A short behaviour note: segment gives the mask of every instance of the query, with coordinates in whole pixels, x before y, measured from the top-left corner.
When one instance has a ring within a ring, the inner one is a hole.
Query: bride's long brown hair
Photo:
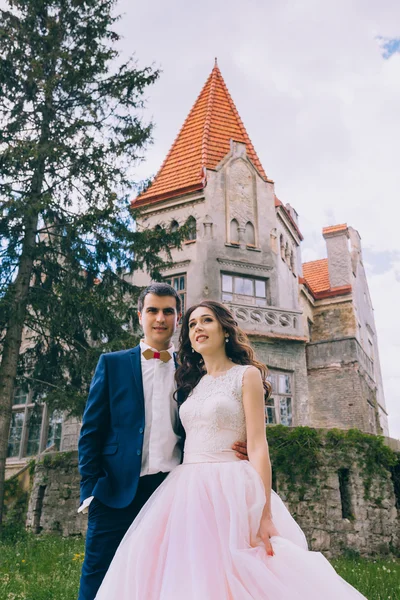
[[[225,334],[229,335],[229,340],[225,345],[226,353],[235,365],[252,365],[258,368],[261,374],[266,396],[271,394],[271,385],[267,378],[267,367],[255,358],[255,354],[246,335],[238,326],[231,312],[221,303],[209,300],[205,300],[200,303],[189,308],[183,318],[179,341],[178,359],[179,363],[175,376],[177,387],[174,398],[179,398],[180,403],[184,402],[205,373],[204,364],[201,354],[192,351],[192,347],[189,336],[189,322],[191,314],[198,308],[202,307],[210,309],[220,324]]]

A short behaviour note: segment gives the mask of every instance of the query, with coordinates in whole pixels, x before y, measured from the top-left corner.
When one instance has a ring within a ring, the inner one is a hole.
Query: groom
[[[143,506],[172,469],[181,463],[184,438],[184,432],[179,420],[177,404],[174,400],[176,357],[171,340],[181,317],[181,300],[174,288],[164,283],[153,283],[142,291],[138,303],[138,313],[144,336],[139,345],[130,350],[104,354],[100,358],[92,382],[84,414],[79,442],[79,469],[81,476],[81,512],[88,512],[88,526],[84,559],[78,600],[94,600],[97,592],[119,544],[131,524]],[[247,458],[245,447],[239,443],[233,447],[242,458]]]

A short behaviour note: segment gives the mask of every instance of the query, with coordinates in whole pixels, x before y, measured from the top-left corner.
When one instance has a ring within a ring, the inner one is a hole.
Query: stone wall
[[[316,471],[313,483],[305,489],[301,487],[298,491],[288,491],[290,486],[283,476],[276,478],[277,492],[287,505],[291,513],[304,531],[311,550],[323,552],[326,557],[339,556],[344,550],[352,550],[364,556],[381,555],[400,552],[400,498],[396,498],[392,476],[390,471],[383,469],[374,476],[366,494],[366,480],[360,467],[359,457],[353,451],[348,456],[324,453],[321,467]],[[339,471],[346,481],[345,489],[340,490]]]
[[[312,341],[315,342],[328,340],[356,335],[357,326],[352,302],[351,298],[345,301],[339,301],[336,299],[328,301],[323,301],[314,307],[314,315],[312,329]]]
[[[49,453],[37,461],[34,472],[32,489],[29,502],[26,523],[27,528],[36,533],[43,531],[57,533],[66,536],[85,534],[87,526],[87,519],[84,515],[76,513],[79,506],[80,488],[80,479],[77,464],[77,452],[66,452],[62,453]]]
[[[314,426],[320,428],[357,428],[363,431],[373,433],[381,433],[380,429],[375,395],[376,387],[372,378],[371,365],[356,338],[346,338],[324,342],[314,342],[306,346],[310,411],[310,423]],[[371,416],[369,404],[375,409],[375,416]]]
[[[340,555],[345,548],[357,551],[362,555],[383,554],[398,550],[400,546],[400,520],[396,504],[400,509],[400,498],[396,496],[390,469],[379,464],[373,473],[365,471],[364,464],[374,456],[387,452],[393,457],[394,453],[384,446],[370,455],[367,446],[364,455],[360,448],[349,451],[347,447],[341,447],[338,441],[337,447],[331,443],[329,448],[323,443],[318,449],[318,459],[312,461],[313,472],[309,481],[299,479],[294,483],[290,476],[282,472],[282,464],[273,464],[277,491],[305,533],[312,550],[321,551],[329,557]],[[66,536],[70,535],[85,534],[87,526],[87,516],[76,514],[79,503],[79,478],[77,468],[77,454],[73,452],[49,455],[36,464],[27,518],[27,527],[35,531],[57,532]],[[289,436],[284,443],[290,448],[290,443],[301,449],[303,442],[290,442],[290,436],[300,432],[314,432],[318,438],[323,435],[308,428],[301,427],[293,429],[281,428],[285,436]],[[270,438],[271,456],[274,456],[274,447],[282,448],[282,439],[271,436],[271,429],[279,434],[279,427],[266,430]],[[339,471],[345,476],[345,489],[340,489]],[[289,455],[292,464],[296,462],[294,446]],[[348,434],[337,432],[332,435],[346,436]],[[364,435],[356,431],[356,437]],[[364,436],[367,440],[374,436]]]

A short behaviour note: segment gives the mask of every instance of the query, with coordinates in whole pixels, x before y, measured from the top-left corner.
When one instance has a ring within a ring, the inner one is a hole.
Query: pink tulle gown
[[[274,522],[280,535],[271,539],[275,555],[269,557],[258,534],[260,520],[265,501],[264,487],[261,478],[249,462],[238,459],[231,449],[233,443],[246,437],[245,420],[242,402],[242,381],[246,366],[236,365],[217,379],[207,375],[203,377],[181,408],[180,415],[186,431],[185,451],[183,464],[174,469],[145,505],[123,539],[95,600],[357,600],[365,597],[339,577],[322,554],[308,551],[305,536],[276,493],[272,493],[272,510]]]

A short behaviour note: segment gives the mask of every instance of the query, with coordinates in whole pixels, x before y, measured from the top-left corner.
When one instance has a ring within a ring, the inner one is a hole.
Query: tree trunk
[[[2,360],[0,367],[0,525],[2,521],[4,493],[5,467],[7,453],[16,375],[26,314],[30,282],[34,258],[34,252],[38,223],[38,212],[27,217],[25,224],[25,234],[18,272],[16,279],[9,291],[13,305],[8,323],[3,346]]]

